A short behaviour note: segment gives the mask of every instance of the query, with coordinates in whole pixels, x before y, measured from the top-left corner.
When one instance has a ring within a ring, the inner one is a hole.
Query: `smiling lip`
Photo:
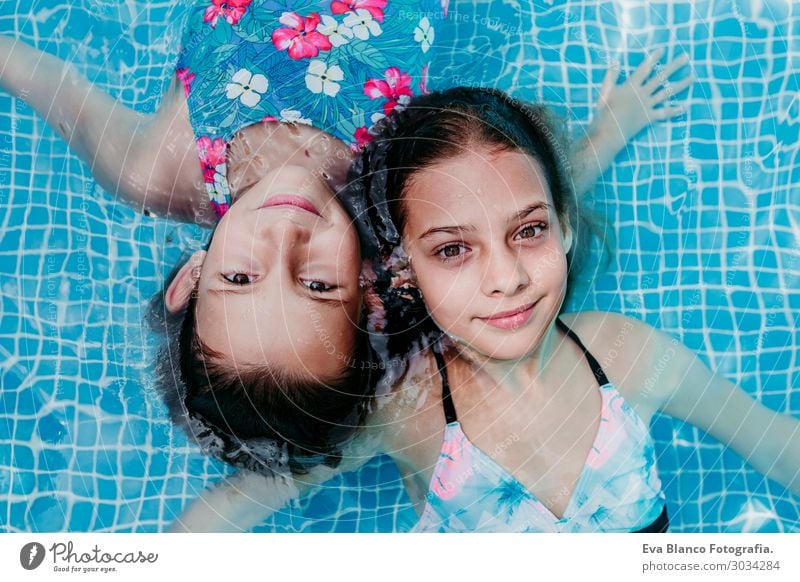
[[[502,329],[515,329],[525,324],[531,317],[536,302],[533,302],[517,309],[496,314],[490,317],[480,318],[489,325]]]
[[[260,208],[283,207],[288,206],[314,214],[317,216],[321,216],[320,212],[317,209],[308,199],[298,195],[283,194],[270,197]]]

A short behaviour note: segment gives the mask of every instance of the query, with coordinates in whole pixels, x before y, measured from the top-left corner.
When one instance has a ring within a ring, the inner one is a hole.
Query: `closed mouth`
[[[291,194],[281,194],[270,197],[259,209],[281,207],[283,208],[288,207],[311,213],[317,216],[322,217],[317,208],[306,198],[302,196]]]
[[[533,308],[539,300],[522,306],[515,309],[498,313],[488,317],[480,317],[481,320],[494,327],[505,329],[514,329],[521,326],[527,322],[532,314]]]

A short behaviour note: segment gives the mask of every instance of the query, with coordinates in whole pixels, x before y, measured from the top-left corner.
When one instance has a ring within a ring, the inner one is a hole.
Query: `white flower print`
[[[223,195],[223,202],[225,197],[230,195],[230,192],[226,175],[227,169],[225,164],[221,164],[215,167],[214,182],[214,188],[217,193]]]
[[[322,23],[317,26],[317,31],[328,37],[330,42],[333,47],[338,47],[348,43],[350,39],[354,36],[353,31],[343,23],[339,23],[336,19],[328,15],[321,15]]]
[[[382,30],[378,22],[374,20],[372,15],[366,9],[358,9],[354,12],[350,12],[344,19],[344,25],[351,29],[356,38],[363,40],[367,40],[370,35],[377,36],[381,34]]]
[[[269,85],[268,80],[263,74],[253,74],[245,69],[240,69],[232,76],[232,83],[227,84],[226,89],[226,96],[230,99],[234,99],[239,98],[242,104],[249,107],[254,107],[261,101],[261,95],[267,91]]]
[[[338,82],[344,80],[344,74],[342,70],[337,64],[330,67],[322,60],[312,60],[309,64],[305,78],[306,85],[311,92],[316,93],[321,93],[333,97],[339,92],[340,86]]]
[[[411,97],[407,95],[400,95],[397,100],[397,105],[395,106],[395,110],[400,111],[404,110],[407,107],[411,100]]]
[[[280,111],[280,121],[288,123],[295,123],[299,124],[312,125],[311,119],[307,118],[303,118],[300,111],[286,108]]]
[[[414,41],[421,43],[422,52],[425,53],[429,50],[435,39],[435,32],[427,17],[423,17],[417,26],[414,30]]]

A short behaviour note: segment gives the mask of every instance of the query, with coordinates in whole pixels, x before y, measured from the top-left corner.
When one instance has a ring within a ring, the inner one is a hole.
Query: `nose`
[[[298,224],[290,214],[275,220],[271,220],[259,228],[253,250],[261,255],[262,262],[266,265],[282,265],[281,270],[287,270],[292,262],[298,257],[308,252],[307,246],[312,236],[312,229],[302,224]]]
[[[504,245],[487,255],[487,262],[482,283],[482,291],[489,296],[503,295],[512,296],[529,286],[530,279],[521,262],[517,253],[512,249]]]
[[[294,245],[308,242],[312,235],[313,226],[305,224],[298,220],[292,215],[287,213],[286,215],[270,221],[264,224],[259,228],[258,237],[274,246],[275,249],[281,250],[285,247],[290,248]]]

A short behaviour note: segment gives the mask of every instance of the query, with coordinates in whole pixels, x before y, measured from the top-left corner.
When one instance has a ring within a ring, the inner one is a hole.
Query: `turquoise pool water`
[[[597,186],[593,196],[598,209],[610,215],[618,237],[617,259],[611,270],[587,286],[587,301],[569,308],[613,310],[636,316],[682,339],[712,367],[774,409],[800,415],[800,243],[800,83],[800,7],[787,1],[668,1],[470,2],[455,0],[448,27],[437,31],[438,44],[458,47],[441,55],[438,84],[473,83],[498,86],[525,98],[551,103],[571,120],[577,133],[588,117],[609,58],[617,58],[630,69],[657,45],[690,54],[698,80],[689,92],[689,114],[642,133]],[[146,303],[183,250],[197,248],[204,232],[195,227],[139,216],[94,185],[87,169],[25,104],[0,93],[0,291],[0,531],[161,531],[203,487],[229,470],[204,458],[171,424],[148,379],[150,337],[144,325]],[[66,59],[124,103],[143,111],[155,111],[175,63],[184,6],[166,2],[83,0],[76,2],[6,0],[0,4],[0,33],[11,34]],[[692,427],[659,416],[652,426],[674,531],[800,531],[800,500],[746,466],[742,459]],[[279,512],[258,531],[403,531],[416,519],[391,460],[378,456],[358,473],[348,474]]]

